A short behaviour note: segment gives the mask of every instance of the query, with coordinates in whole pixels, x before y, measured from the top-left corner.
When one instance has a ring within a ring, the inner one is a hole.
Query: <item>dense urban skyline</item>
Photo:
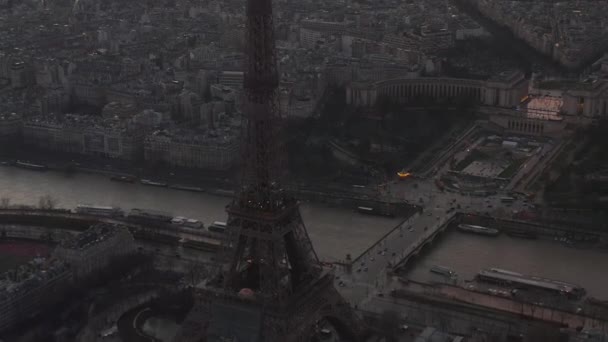
[[[608,1],[404,0],[363,1],[213,0],[130,1],[102,0],[0,0],[0,341],[160,341],[164,342],[237,341],[400,341],[608,341],[608,278],[601,272],[608,261],[607,165],[608,65]]]

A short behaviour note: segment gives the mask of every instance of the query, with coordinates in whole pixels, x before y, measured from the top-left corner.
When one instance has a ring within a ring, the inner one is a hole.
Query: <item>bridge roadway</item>
[[[84,224],[98,222],[102,222],[112,224],[120,224],[128,227],[133,231],[142,231],[174,237],[181,240],[182,239],[214,245],[219,245],[219,235],[204,230],[200,230],[184,227],[179,227],[168,224],[165,226],[153,226],[142,223],[137,223],[124,218],[84,215],[74,213],[64,210],[46,210],[24,209],[2,209],[0,212],[0,223],[8,223],[23,222],[23,220],[28,218],[33,220],[40,219],[45,219],[64,220],[71,223],[82,223]]]

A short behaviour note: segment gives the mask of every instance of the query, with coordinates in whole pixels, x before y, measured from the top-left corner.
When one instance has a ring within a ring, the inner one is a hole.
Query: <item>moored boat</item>
[[[188,186],[176,184],[174,185],[170,185],[169,187],[173,189],[180,190],[195,192],[202,192],[206,191],[202,188],[193,186]]]
[[[355,210],[361,214],[372,215],[383,216],[392,217],[395,215],[389,210],[382,210],[377,208],[371,207],[362,206],[358,206]]]
[[[448,277],[455,277],[458,275],[454,271],[444,266],[435,265],[430,268],[430,272],[442,275]]]
[[[212,194],[222,196],[226,196],[230,197],[234,196],[235,192],[233,190],[217,189],[216,189],[211,191]]]
[[[154,181],[147,179],[141,179],[140,182],[141,184],[146,185],[161,187],[167,187],[168,184],[167,183]]]
[[[111,177],[110,180],[119,182],[134,183],[136,179],[135,177],[131,176],[122,175],[122,176],[117,175]]]
[[[17,160],[15,164],[18,168],[19,167],[26,169],[42,171],[46,170],[49,168],[45,165],[41,164],[37,164],[25,161]]]
[[[485,227],[476,225],[464,224],[458,224],[458,229],[465,232],[473,233],[482,235],[495,236],[499,235],[500,233],[499,229]]]

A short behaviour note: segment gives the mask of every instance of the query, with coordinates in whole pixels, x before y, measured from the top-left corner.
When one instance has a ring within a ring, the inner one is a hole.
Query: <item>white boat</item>
[[[49,168],[45,165],[41,164],[36,164],[29,162],[18,160],[17,160],[15,164],[18,168],[19,167],[26,169],[43,171],[48,169]]]
[[[167,187],[167,183],[153,181],[148,179],[141,179],[141,184],[153,186],[163,187]]]
[[[485,227],[476,225],[464,224],[459,224],[458,227],[461,231],[479,234],[484,235],[495,236],[499,235],[500,231],[498,229]]]

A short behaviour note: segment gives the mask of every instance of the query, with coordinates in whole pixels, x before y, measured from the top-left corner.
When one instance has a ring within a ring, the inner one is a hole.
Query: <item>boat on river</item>
[[[167,183],[154,181],[147,179],[142,179],[140,180],[141,184],[145,185],[161,187],[167,187],[168,185]]]
[[[458,229],[464,232],[490,236],[496,236],[500,234],[500,232],[498,229],[485,227],[476,225],[466,224],[458,224]]]
[[[444,276],[448,277],[453,278],[457,276],[456,272],[444,266],[435,265],[430,268],[430,272],[438,274]]]
[[[173,185],[168,186],[173,189],[186,191],[197,192],[203,192],[205,191],[203,188],[199,187],[175,184]]]
[[[130,183],[134,183],[136,180],[136,178],[132,176],[121,175],[111,176],[110,180],[120,182]]]
[[[48,166],[47,166],[43,164],[37,164],[25,161],[17,160],[15,164],[15,166],[22,168],[31,170],[44,171],[48,169]]]

